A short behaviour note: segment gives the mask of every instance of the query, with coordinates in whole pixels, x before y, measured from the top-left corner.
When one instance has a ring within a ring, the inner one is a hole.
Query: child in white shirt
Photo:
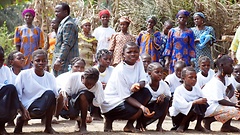
[[[207,99],[202,97],[204,96],[203,95],[200,88],[195,86],[195,85],[197,81],[197,77],[195,69],[192,67],[186,67],[182,70],[182,74],[183,84],[176,88],[175,93],[174,93],[172,106],[169,108],[170,116],[172,117],[173,127],[171,130],[175,130],[178,132],[183,132],[188,128],[190,121],[196,119],[197,117],[197,122],[195,128],[195,130],[203,132],[208,132],[208,130],[202,127],[201,122],[203,120],[205,112],[207,108]]]

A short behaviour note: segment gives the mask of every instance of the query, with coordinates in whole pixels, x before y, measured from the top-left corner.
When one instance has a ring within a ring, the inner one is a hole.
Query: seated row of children
[[[147,61],[144,57],[140,60],[138,46],[133,42],[128,42],[123,49],[123,61],[113,69],[109,66],[111,61],[111,54],[106,50],[102,50],[96,55],[99,62],[97,66],[84,70],[84,60],[78,58],[72,59],[72,70],[68,73],[62,74],[59,78],[55,79],[53,75],[44,70],[47,64],[47,56],[46,52],[40,49],[33,52],[33,68],[21,71],[17,76],[15,82],[12,82],[12,73],[15,69],[10,70],[5,66],[3,66],[4,54],[2,47],[0,47],[0,73],[2,77],[0,79],[0,103],[6,106],[0,106],[0,124],[0,134],[6,134],[5,123],[14,119],[19,108],[22,115],[16,119],[17,121],[14,133],[21,133],[24,121],[34,118],[45,118],[45,133],[56,133],[51,124],[53,114],[57,117],[60,115],[65,118],[75,119],[78,124],[78,130],[82,133],[87,133],[86,120],[87,114],[90,104],[101,111],[105,118],[104,125],[104,131],[108,132],[112,131],[112,124],[114,120],[121,119],[128,120],[123,130],[126,132],[136,132],[145,131],[147,126],[158,119],[156,130],[161,132],[164,131],[162,124],[168,112],[172,118],[173,126],[172,130],[183,132],[188,128],[190,121],[197,119],[195,130],[205,132],[209,132],[211,123],[216,120],[223,123],[220,131],[227,132],[239,132],[239,129],[230,125],[232,118],[239,119],[240,115],[239,107],[237,99],[233,103],[230,99],[234,96],[239,97],[239,93],[234,91],[237,83],[239,83],[240,66],[236,65],[233,70],[233,61],[228,55],[224,55],[217,60],[217,66],[218,70],[215,75],[210,68],[210,60],[206,57],[199,58],[199,63],[201,72],[197,73],[192,67],[185,67],[185,63],[181,61],[175,62],[175,72],[165,78],[163,72],[163,68],[159,63],[155,62],[148,64],[144,63]],[[100,113],[96,113],[94,117],[101,117]],[[203,119],[205,126],[200,125]],[[233,72],[233,77],[227,77]],[[144,68],[144,64],[146,68],[147,76]],[[102,81],[107,77],[107,81]],[[133,125],[136,120],[136,126]],[[236,80],[234,84],[232,80]],[[8,98],[2,98],[3,96]]]

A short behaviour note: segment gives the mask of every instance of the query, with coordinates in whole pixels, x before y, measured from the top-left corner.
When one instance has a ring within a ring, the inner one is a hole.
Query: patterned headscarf
[[[176,16],[177,19],[178,17],[178,16],[182,14],[188,17],[190,14],[191,13],[186,10],[179,10]]]
[[[91,23],[92,22],[88,19],[84,19],[81,23],[81,26],[87,23]]]
[[[26,13],[28,13],[32,14],[33,17],[35,17],[35,11],[32,9],[25,9],[22,13],[22,17],[24,17]]]
[[[131,23],[131,21],[128,16],[122,16],[119,20],[120,22],[124,22]]]
[[[199,16],[204,19],[205,19],[205,15],[201,12],[197,12],[195,13],[194,13],[193,17],[198,16]]]
[[[109,11],[105,9],[106,10],[101,10],[99,13],[99,18],[101,18],[103,14],[107,14],[110,18],[110,12]]]

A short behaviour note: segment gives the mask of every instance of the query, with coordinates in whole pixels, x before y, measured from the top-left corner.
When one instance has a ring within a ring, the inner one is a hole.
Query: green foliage
[[[6,20],[3,25],[3,26],[0,27],[0,44],[3,48],[5,52],[5,57],[6,57],[8,56],[10,52],[12,52],[15,48],[13,44],[13,37],[14,33],[13,32],[11,33],[10,34],[6,25]]]

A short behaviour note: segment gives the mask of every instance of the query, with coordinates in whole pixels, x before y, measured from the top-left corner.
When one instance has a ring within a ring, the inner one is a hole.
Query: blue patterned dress
[[[174,64],[179,60],[185,61],[186,65],[190,66],[190,62],[191,58],[195,58],[195,49],[194,38],[194,34],[192,30],[188,28],[182,30],[177,27],[170,29],[170,30],[168,34],[168,39],[164,53],[164,56],[166,56],[170,57],[169,73],[173,73],[174,71]]]
[[[203,48],[199,46],[200,44],[200,42],[196,42],[196,58],[199,58],[201,56],[206,56],[210,58],[211,62],[212,64],[213,62],[211,52],[211,48],[209,43],[204,46]],[[199,39],[202,34],[206,31],[211,35],[213,36],[213,39],[217,39],[215,37],[215,33],[214,29],[210,26],[204,26],[206,27],[202,30],[200,30],[195,27],[191,28],[194,33],[194,35],[195,39]],[[195,59],[194,61],[195,65],[195,69],[198,73],[199,70],[198,59]]]

